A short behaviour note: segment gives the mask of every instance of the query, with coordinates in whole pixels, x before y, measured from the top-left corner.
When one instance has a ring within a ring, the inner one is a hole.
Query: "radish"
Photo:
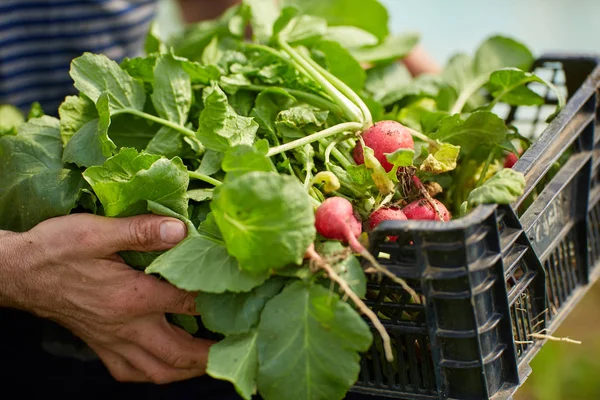
[[[407,217],[401,209],[397,207],[390,207],[388,208],[381,208],[373,212],[370,216],[368,222],[370,231],[372,230],[382,222],[388,220],[407,220]]]
[[[420,199],[406,205],[402,210],[408,219],[417,220],[440,220],[440,216],[442,221],[446,222],[450,220],[451,215],[443,203],[442,203],[436,199],[426,200],[428,199]],[[439,211],[439,215],[432,204],[432,202]]]
[[[326,238],[347,242],[352,250],[359,254],[368,261],[379,272],[383,273],[395,282],[401,285],[413,298],[416,303],[419,303],[419,298],[414,290],[408,286],[404,280],[396,276],[381,265],[357,239],[362,231],[361,225],[354,215],[354,211],[350,202],[344,198],[338,197],[332,197],[325,200],[318,208],[315,215],[315,225],[317,232]]]
[[[351,203],[347,200],[341,197],[330,197],[323,202],[316,211],[315,218],[315,225],[317,232],[326,238],[348,242],[354,250],[355,246],[353,242],[356,242],[360,246],[356,238],[361,234],[362,230],[361,225],[355,216]]]
[[[381,208],[373,212],[370,216],[368,222],[369,229],[372,230],[382,222],[389,220],[407,220],[407,217],[401,209],[397,207],[390,207],[388,208]],[[393,241],[397,241],[397,236],[387,236],[388,240]]]
[[[513,153],[508,153],[505,158],[504,164],[504,168],[512,168],[517,161],[518,161],[518,156]]]
[[[390,154],[400,149],[414,149],[414,142],[411,134],[409,130],[401,124],[395,121],[380,121],[368,129],[363,132],[362,137],[366,146],[373,149],[375,156],[387,173],[392,170],[394,166],[386,159],[386,154]],[[360,165],[364,163],[363,149],[361,143],[357,142],[353,152],[353,157],[356,163]]]

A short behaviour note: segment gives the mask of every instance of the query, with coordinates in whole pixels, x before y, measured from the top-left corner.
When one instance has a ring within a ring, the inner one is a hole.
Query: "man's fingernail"
[[[185,238],[186,234],[186,230],[185,226],[182,222],[178,221],[165,221],[160,224],[160,235],[161,239],[164,243],[171,244],[176,244]]]

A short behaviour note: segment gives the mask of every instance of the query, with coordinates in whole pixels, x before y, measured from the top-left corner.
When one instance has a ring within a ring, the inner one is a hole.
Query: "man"
[[[65,396],[71,395],[113,399],[117,393],[124,398],[132,395],[155,398],[165,395],[171,398],[191,385],[197,398],[238,399],[230,385],[204,376],[208,350],[212,341],[194,338],[166,321],[165,313],[195,314],[194,296],[127,266],[116,253],[124,250],[155,251],[170,249],[186,236],[186,227],[178,220],[152,215],[120,219],[110,219],[92,215],[78,214],[47,220],[25,233],[0,231],[0,310],[0,378],[3,393],[15,388],[23,398],[36,398],[45,394]],[[65,96],[74,91],[68,72],[71,60],[86,51],[102,53],[117,60],[138,55],[156,7],[156,1],[92,0],[83,1],[61,0],[4,0],[0,5],[0,103],[10,103],[25,110],[32,101],[39,101],[46,112],[54,114]],[[92,354],[72,352],[77,358],[52,355],[64,353],[64,349],[53,348],[46,339],[47,325],[28,313],[66,328],[93,350]],[[179,0],[185,22],[192,22],[216,17],[238,0]],[[431,64],[419,50],[404,61],[415,75],[430,69]],[[179,383],[164,386],[132,384],[143,382],[158,384]]]

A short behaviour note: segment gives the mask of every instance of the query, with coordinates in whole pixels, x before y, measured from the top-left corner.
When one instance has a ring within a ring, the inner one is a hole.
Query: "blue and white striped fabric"
[[[58,107],[66,95],[75,93],[69,71],[71,60],[86,51],[105,54],[110,58],[120,61],[125,57],[133,57],[140,54],[147,31],[156,11],[156,0],[0,0],[0,104],[7,103],[15,105],[25,111],[35,101],[39,101],[47,114],[56,114]]]

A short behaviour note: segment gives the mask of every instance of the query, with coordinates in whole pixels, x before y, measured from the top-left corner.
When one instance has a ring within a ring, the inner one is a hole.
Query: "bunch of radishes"
[[[364,249],[357,240],[362,232],[362,225],[350,202],[346,199],[341,197],[332,197],[325,200],[317,210],[315,223],[317,231],[325,238],[347,242],[356,252],[363,253]],[[385,170],[390,173],[394,166],[386,159],[386,154],[391,154],[400,149],[409,149],[414,150],[414,142],[410,131],[401,124],[394,121],[381,121],[364,131],[362,135],[363,143],[357,142],[353,155],[355,162],[360,165],[364,163],[363,144],[373,150],[375,156]],[[375,229],[381,222],[391,220],[436,220],[446,222],[450,220],[451,216],[444,204],[428,195],[417,176],[413,176],[412,183],[420,197],[401,207],[397,205],[391,205],[378,208],[370,214],[366,226],[369,231]]]

